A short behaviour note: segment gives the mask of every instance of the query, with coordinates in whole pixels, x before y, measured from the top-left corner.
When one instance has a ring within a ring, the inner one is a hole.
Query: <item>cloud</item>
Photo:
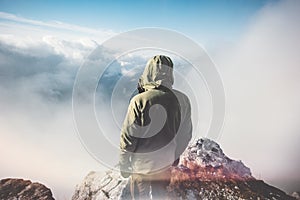
[[[256,176],[266,180],[275,185],[287,190],[299,190],[299,185],[293,184],[300,181],[299,170],[300,156],[295,152],[299,152],[300,129],[299,125],[300,107],[300,81],[299,77],[300,73],[299,65],[300,61],[299,53],[300,49],[300,2],[287,0],[269,4],[260,11],[235,46],[220,51],[221,57],[216,57],[216,61],[220,68],[224,81],[227,99],[227,117],[221,141],[225,151],[237,158],[243,159],[251,168]]]
[[[91,37],[92,36],[96,37],[95,36],[99,37],[100,36],[104,37],[108,37],[116,33],[110,30],[98,30],[86,27],[84,27],[72,24],[65,23],[57,21],[47,22],[29,19],[9,13],[1,12],[0,13],[0,19],[6,21],[5,25],[8,26],[12,26],[14,25],[7,22],[13,22],[20,26],[21,25],[25,25],[27,29],[28,28],[39,27],[37,28],[44,31],[49,29],[52,30],[57,30],[57,32],[61,32],[63,31],[65,32],[72,31],[74,36],[80,34]]]
[[[33,26],[25,24],[17,23],[17,25],[8,23],[4,26],[0,24],[1,29],[5,30],[0,36],[0,94],[1,102],[0,106],[2,110],[0,117],[2,135],[1,145],[15,156],[0,155],[7,158],[1,162],[3,171],[0,176],[21,176],[49,183],[49,187],[53,188],[56,196],[65,192],[70,196],[75,184],[79,183],[89,170],[103,170],[103,166],[93,160],[83,147],[76,134],[74,128],[71,103],[71,95],[76,73],[86,57],[93,51],[97,44],[96,39],[83,37],[79,34],[65,36],[66,33],[56,30],[55,31]],[[101,85],[98,87],[96,111],[101,121],[106,127],[107,132],[115,144],[119,143],[119,128],[124,118],[129,100],[137,84],[138,78],[142,72],[147,60],[154,55],[162,53],[167,55],[169,53],[153,50],[131,52],[119,58],[112,63],[100,80]],[[190,64],[178,56],[170,55],[176,64],[175,87],[184,91],[193,97],[192,88],[186,87],[185,82],[188,77]],[[101,63],[106,60],[111,52],[106,51],[104,47],[98,47],[98,52],[101,56],[97,62]],[[195,98],[191,98],[192,104],[202,107],[201,117],[205,118],[205,109],[209,108],[205,103],[197,102]],[[114,93],[113,102],[116,119],[111,119],[108,115],[111,110],[111,98]],[[23,170],[18,169],[17,164],[20,160],[24,163]],[[41,166],[46,173],[36,173],[36,170]],[[197,83],[198,88],[206,87],[198,84],[202,83],[200,79]],[[87,76],[91,78],[100,78],[88,73]],[[37,31],[37,36],[30,33]],[[201,126],[206,125],[201,119]],[[60,177],[65,177],[63,182]],[[201,96],[204,92],[196,95]],[[69,177],[70,173],[75,175]],[[86,95],[82,95],[83,100]]]
[[[73,84],[75,78],[76,72],[87,56],[97,47],[99,42],[101,42],[108,37],[111,37],[114,33],[108,30],[97,30],[70,24],[58,22],[46,22],[28,19],[8,13],[0,12],[0,26],[1,30],[0,39],[0,55],[1,59],[0,63],[1,89],[15,92],[3,92],[8,95],[7,99],[12,98],[17,100],[24,99],[24,104],[30,103],[31,99],[35,103],[32,99],[40,99],[47,102],[52,101],[70,100]],[[31,95],[33,98],[23,98],[25,94],[28,97]],[[6,102],[13,102],[10,99]]]
[[[67,96],[70,96],[71,89],[76,72],[80,64],[79,60],[74,58],[70,58],[66,52],[59,52],[52,46],[46,43],[38,43],[29,47],[19,47],[12,45],[8,45],[0,40],[0,55],[1,59],[0,72],[1,77],[0,82],[3,90],[9,90],[13,93],[26,95],[27,97],[33,94],[39,94],[43,100],[58,99],[63,99]],[[82,58],[85,53],[85,48],[78,53],[81,53]],[[65,43],[66,51],[70,48]],[[17,100],[21,99],[28,99],[20,96]]]
[[[104,62],[111,52],[106,51],[103,47],[99,47],[95,39],[83,36],[75,32],[75,34],[65,33],[58,30],[44,30],[45,22],[38,22],[9,15],[6,19],[17,21],[17,24],[1,23],[0,28],[5,30],[0,34],[0,96],[1,102],[0,107],[1,111],[0,120],[1,125],[0,145],[6,150],[1,152],[1,157],[6,158],[1,161],[0,177],[15,176],[44,182],[53,190],[56,198],[65,193],[68,197],[72,194],[75,184],[80,183],[83,177],[91,170],[104,170],[104,166],[95,161],[84,148],[79,139],[74,128],[72,112],[72,91],[77,71],[87,57],[97,47],[101,56],[97,62]],[[123,92],[116,92],[114,104],[117,111],[123,115],[117,116],[118,123],[122,123],[130,97],[136,87],[137,81],[148,59],[159,52],[150,51],[145,53],[134,52],[123,56],[111,64],[100,79],[101,87],[98,91],[99,96],[107,101],[101,101],[97,105],[97,111],[105,116],[100,118],[108,127],[107,133],[115,133],[111,135],[115,141],[119,142],[119,130],[114,121],[105,115],[110,111],[111,96],[120,78],[124,78],[127,87],[121,87]],[[19,167],[18,162],[23,162],[22,170]],[[86,74],[91,78],[95,78],[93,74]],[[38,169],[42,169],[42,173],[37,173]],[[128,90],[123,96],[124,89]]]
[[[56,198],[70,198],[76,184],[81,182],[82,178],[91,170],[104,170],[104,168],[89,155],[82,145],[74,129],[71,100],[73,85],[77,71],[86,58],[105,37],[112,36],[112,32],[106,32],[58,23],[48,23],[30,20],[5,13],[0,13],[0,97],[1,101],[0,106],[1,111],[0,118],[1,127],[0,132],[0,145],[3,150],[0,155],[2,159],[1,164],[0,177],[19,177],[42,182],[52,189]]]

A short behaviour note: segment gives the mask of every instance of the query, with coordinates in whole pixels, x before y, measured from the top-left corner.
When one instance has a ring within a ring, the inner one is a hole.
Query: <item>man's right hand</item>
[[[174,167],[178,166],[180,158],[179,160],[179,158],[177,159],[173,162],[172,166],[176,166]]]
[[[132,171],[131,167],[130,167],[126,165],[122,165],[121,163],[120,168],[120,172],[122,177],[124,178],[128,178],[131,174],[131,169]]]

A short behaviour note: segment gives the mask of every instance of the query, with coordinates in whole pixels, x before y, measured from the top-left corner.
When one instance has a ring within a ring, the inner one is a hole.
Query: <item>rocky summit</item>
[[[55,200],[53,199],[51,190],[45,186],[39,183],[32,183],[32,182],[28,180],[18,179],[14,179],[6,178],[8,179],[4,179],[0,180],[0,199],[3,200],[30,200],[34,199],[39,200]]]
[[[218,144],[211,140],[204,138],[198,140],[194,143],[189,145],[181,157],[179,165],[171,169],[172,176],[170,185],[168,187],[169,195],[169,199],[188,200],[196,199],[207,200],[216,199],[241,200],[245,199],[268,200],[288,200],[297,198],[288,195],[284,192],[259,180],[255,179],[251,174],[251,170],[240,161],[233,160],[226,156]],[[71,200],[84,200],[121,199],[125,200],[130,199],[129,185],[131,180],[123,179],[118,172],[112,171],[107,171],[105,175],[99,172],[90,172],[80,185],[77,186],[74,194]]]

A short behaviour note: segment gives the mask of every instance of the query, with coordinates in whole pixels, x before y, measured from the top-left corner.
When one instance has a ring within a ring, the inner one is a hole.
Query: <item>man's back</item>
[[[130,132],[130,142],[135,143],[130,151],[133,153],[131,159],[133,171],[137,173],[148,173],[160,170],[163,168],[169,167],[173,163],[175,159],[176,143],[174,138],[179,128],[181,117],[181,111],[179,102],[172,90],[165,88],[158,88],[156,89],[151,89],[135,96],[130,103],[126,121],[124,121],[122,135]],[[127,146],[126,141],[128,140],[121,140],[126,143],[121,145]]]
[[[151,184],[152,190],[152,195],[155,194],[155,189],[159,194],[159,188],[165,187],[168,183],[170,177],[166,176],[162,181],[155,180],[163,174],[168,174],[168,169],[179,156],[186,147],[191,137],[192,132],[191,113],[190,103],[186,95],[172,88],[174,80],[173,73],[173,64],[170,58],[165,56],[156,56],[149,60],[142,76],[140,84],[143,92],[135,96],[131,99],[127,114],[124,121],[121,134],[120,151],[120,163],[121,173],[125,176],[129,175],[126,171],[132,173],[132,182],[138,186],[132,186],[133,189],[138,188],[139,195],[147,196],[145,188],[149,189]],[[131,193],[135,196],[136,191]]]
[[[180,122],[180,106],[178,101],[176,97],[171,90],[165,89],[152,89],[138,95],[133,98],[133,105],[137,106],[136,110],[140,116],[140,121],[136,123],[142,127],[149,126],[148,131],[137,133],[140,134],[135,136],[139,138],[139,147],[134,151],[139,153],[143,153],[157,150],[167,145],[174,137],[178,129]],[[151,129],[154,125],[157,132],[151,131]],[[159,123],[164,122],[164,125]]]

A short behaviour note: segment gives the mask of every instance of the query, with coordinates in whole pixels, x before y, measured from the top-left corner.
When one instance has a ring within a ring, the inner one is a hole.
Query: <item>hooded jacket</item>
[[[148,174],[157,172],[171,166],[184,150],[191,138],[192,134],[191,109],[189,100],[185,94],[171,88],[174,81],[172,60],[168,56],[158,55],[149,60],[139,81],[140,86],[143,88],[144,92],[138,94],[131,99],[121,132],[120,151],[120,162],[121,172],[129,171],[136,173]]]

